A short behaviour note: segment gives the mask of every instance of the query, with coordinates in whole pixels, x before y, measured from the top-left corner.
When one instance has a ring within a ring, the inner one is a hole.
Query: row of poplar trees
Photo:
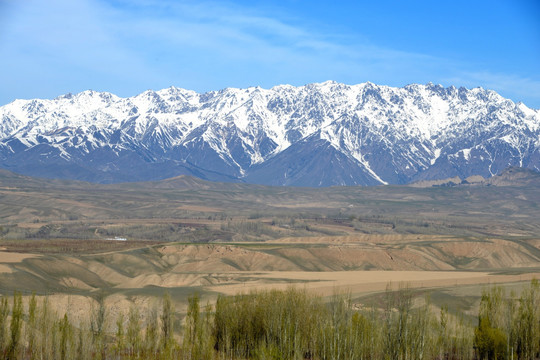
[[[445,359],[537,359],[540,355],[540,286],[535,280],[518,295],[512,293],[507,295],[501,287],[493,287],[483,292],[477,324],[470,325],[460,314],[450,314],[446,308],[435,311],[428,301],[417,302],[412,291],[407,289],[386,292],[380,303],[384,307],[362,308],[355,307],[348,296],[336,295],[329,301],[297,289],[254,292],[229,297],[219,296],[215,304],[202,306],[197,295],[190,297],[187,313],[181,327],[169,296],[164,294],[161,309],[151,308],[143,318],[137,308],[132,307],[127,314],[120,314],[112,325],[103,298],[99,300],[88,323],[70,321],[69,314],[60,315],[53,312],[46,296],[41,302],[33,295],[24,307],[21,294],[0,298],[0,359],[195,359],[199,360],[222,359],[382,359],[402,360]]]

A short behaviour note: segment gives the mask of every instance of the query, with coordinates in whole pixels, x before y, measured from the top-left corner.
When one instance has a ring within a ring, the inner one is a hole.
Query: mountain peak
[[[540,112],[510,101],[490,90],[444,87],[439,84],[410,84],[401,88],[379,85],[369,82],[356,85],[348,85],[330,80],[301,86],[280,85],[267,89],[251,87],[245,89],[229,88],[202,94],[173,86],[158,91],[148,90],[130,98],[121,98],[109,93],[89,90],[76,94],[67,94],[52,100],[22,100],[0,107],[0,166],[25,174],[54,177],[59,176],[93,181],[108,182],[161,179],[183,174],[210,180],[259,182],[276,184],[307,185],[398,184],[417,181],[481,175],[487,178],[512,165],[539,169],[540,165]]]

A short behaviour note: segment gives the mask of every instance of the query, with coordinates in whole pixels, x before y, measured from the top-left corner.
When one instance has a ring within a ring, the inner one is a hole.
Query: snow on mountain
[[[529,108],[521,103],[516,104],[493,91],[480,88],[471,89],[415,84],[397,88],[368,83],[349,85],[328,81],[299,87],[282,85],[269,89],[254,87],[243,89],[228,88],[202,94],[174,87],[156,91],[149,90],[131,98],[121,98],[109,93],[90,91],[64,95],[52,100],[17,100],[0,108],[0,167],[30,175],[70,178],[101,182],[112,182],[159,179],[184,174],[220,181],[243,181],[277,185],[305,185],[309,186],[399,184],[422,180],[474,175],[491,176],[512,165],[540,170],[540,111]]]

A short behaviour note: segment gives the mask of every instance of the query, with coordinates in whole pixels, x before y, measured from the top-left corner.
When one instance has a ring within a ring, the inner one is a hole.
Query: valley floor
[[[498,240],[461,239],[446,237],[433,237],[428,245],[425,236],[392,235],[388,236],[361,236],[290,238],[254,243],[224,243],[200,244],[170,243],[90,254],[47,254],[11,252],[5,246],[0,253],[0,289],[5,296],[19,290],[25,295],[32,294],[54,296],[59,314],[69,308],[83,316],[98,294],[103,294],[113,312],[126,312],[133,305],[149,307],[166,292],[171,294],[177,310],[185,314],[189,296],[199,293],[203,301],[213,302],[219,294],[228,295],[273,289],[283,290],[292,287],[304,289],[318,296],[329,297],[337,293],[349,293],[356,307],[363,307],[388,289],[407,287],[414,290],[420,297],[430,293],[434,293],[435,305],[464,310],[472,317],[476,313],[482,289],[491,284],[500,284],[510,287],[518,287],[540,276],[540,267],[535,265],[534,254],[524,251],[517,243]],[[435,251],[437,246],[443,247],[445,251]],[[462,253],[463,249],[470,249],[468,254]]]

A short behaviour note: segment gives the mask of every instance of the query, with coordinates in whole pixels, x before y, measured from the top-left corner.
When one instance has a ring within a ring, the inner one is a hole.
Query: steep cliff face
[[[130,98],[120,98],[112,94],[89,91],[61,96],[53,100],[17,100],[0,108],[0,167],[28,175],[77,179],[98,182],[113,182],[160,179],[185,174],[218,181],[242,181],[276,185],[310,186],[400,184],[412,181],[481,175],[487,178],[510,166],[540,169],[540,112],[503,98],[495,92],[479,88],[471,89],[415,84],[397,88],[365,83],[351,86],[329,81],[300,87],[284,85],[271,88],[226,89],[202,94],[173,87],[155,92],[148,91]]]

